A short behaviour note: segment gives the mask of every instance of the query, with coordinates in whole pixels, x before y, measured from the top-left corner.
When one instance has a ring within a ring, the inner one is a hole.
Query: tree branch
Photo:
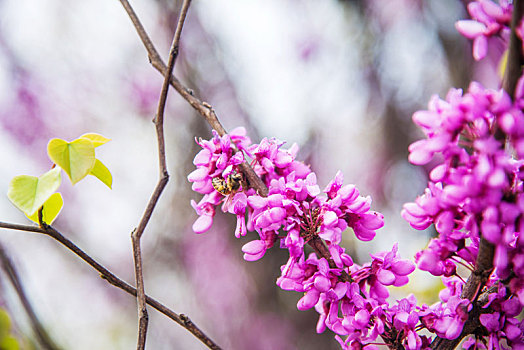
[[[454,349],[461,341],[464,337],[472,333],[480,326],[479,317],[479,307],[477,302],[480,292],[485,285],[493,269],[494,246],[485,239],[481,237],[477,259],[475,268],[469,277],[462,291],[461,298],[470,300],[474,308],[469,312],[468,319],[465,323],[461,333],[456,339],[447,339],[436,337],[431,344],[431,348],[441,350]]]
[[[330,253],[323,240],[320,237],[316,236],[309,240],[307,245],[310,245],[315,251],[317,255],[321,258],[325,258],[328,262],[331,268],[337,268],[337,267]],[[342,270],[339,279],[343,282],[352,282],[353,280],[349,274],[346,271]]]
[[[118,277],[91,257],[58,231],[52,227],[44,223],[42,228],[36,226],[15,224],[10,223],[0,222],[0,228],[39,233],[47,235],[60,243],[89,265],[99,273],[101,278],[105,280],[112,285],[124,291],[133,296],[137,296],[137,290],[132,286]],[[184,315],[182,314],[179,315],[161,303],[151,297],[146,295],[146,303],[155,309],[180,325],[186,329],[196,337],[210,349],[220,350],[221,348]]]
[[[29,319],[32,328],[38,342],[43,349],[48,350],[56,350],[60,349],[54,342],[38,318],[26,294],[18,273],[10,258],[5,251],[4,247],[0,243],[0,262],[4,271],[9,279]]]
[[[159,180],[137,229],[131,235],[132,239],[133,251],[135,266],[135,274],[137,289],[137,297],[139,324],[139,329],[137,345],[137,350],[141,350],[145,349],[145,345],[148,323],[148,318],[145,292],[143,276],[143,266],[141,252],[140,241],[146,226],[149,221],[157,202],[169,179],[169,175],[167,170],[165,152],[164,119],[165,108],[169,86],[170,77],[172,74],[178,53],[181,34],[191,0],[184,0],[180,13],[171,48],[169,54],[169,58],[164,80],[159,100],[156,116],[154,122],[156,128],[159,160]]]
[[[504,90],[509,94],[512,99],[514,98],[515,89],[518,81],[522,74],[522,65],[524,65],[524,56],[522,50],[522,42],[516,33],[516,29],[523,17],[524,13],[524,2],[521,0],[513,0],[513,11],[511,25],[510,43],[509,44],[507,62],[506,70],[504,75],[503,86]]]
[[[195,97],[193,91],[184,86],[174,75],[170,75],[170,84],[206,121],[206,122],[223,137],[227,132],[220,122],[214,110],[210,104]],[[153,67],[159,71],[164,76],[166,76],[167,67],[160,56],[131,5],[128,0],[120,0],[120,1],[132,22],[148,54],[149,60]],[[239,165],[241,170],[246,177],[250,186],[257,190],[260,195],[267,196],[268,190],[264,183],[258,176],[246,161]]]

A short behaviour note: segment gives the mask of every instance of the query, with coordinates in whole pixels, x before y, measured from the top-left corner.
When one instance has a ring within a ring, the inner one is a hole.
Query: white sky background
[[[142,76],[160,91],[161,80],[147,61],[147,57],[119,1],[2,0],[0,4],[0,31],[22,64],[34,72],[42,86],[46,99],[45,107],[60,116],[60,122],[48,125],[53,137],[72,139],[86,132],[98,132],[114,140],[96,151],[113,173],[115,187],[110,191],[92,178],[72,188],[65,177],[62,186],[67,206],[61,214],[69,219],[64,227],[78,244],[129,281],[133,281],[130,232],[137,223],[157,179],[155,134],[150,119],[137,117],[127,91],[122,85],[123,79]],[[218,56],[233,82],[242,105],[263,136],[274,136],[289,142],[306,143],[313,132],[317,133],[320,169],[316,169],[322,189],[340,168],[345,173],[346,183],[355,182],[365,196],[371,191],[366,182],[367,173],[381,144],[380,133],[375,130],[378,115],[367,115],[369,88],[363,79],[365,64],[360,53],[362,19],[350,12],[343,12],[338,1],[226,0],[198,0],[189,9],[198,13],[205,28],[217,41]],[[101,282],[92,287],[96,274],[55,243],[32,234],[0,230],[0,241],[8,246],[20,267],[26,287],[52,334],[65,348],[84,349],[104,348],[127,349],[135,345],[135,308],[131,297],[128,304],[115,305],[108,287]],[[442,50],[436,41],[435,25],[407,16],[382,40],[383,83],[401,100],[427,100],[432,92],[445,92],[449,86]],[[6,193],[10,178],[20,174],[38,175],[46,171],[45,149],[22,149],[5,130],[0,129],[0,193]],[[187,306],[192,319],[201,315],[188,287],[184,287],[180,276],[172,275],[147,285],[152,294],[172,305],[176,302]],[[382,208],[386,216],[387,237],[362,250],[388,249],[409,227],[399,217],[399,207]],[[412,193],[419,193],[425,182],[408,166],[400,164],[389,173],[392,189],[411,176],[413,186],[407,199],[405,191],[397,190],[398,202],[414,199]],[[157,13],[150,1],[133,1],[133,5],[154,40],[159,36]],[[12,98],[9,67],[0,48],[0,107]],[[0,195],[0,221],[26,223],[25,218],[10,204],[5,196]],[[199,344],[173,323],[169,339],[183,339],[182,348],[199,348]],[[425,244],[426,236],[409,236],[414,245],[400,248],[406,258]],[[164,349],[164,342],[152,330],[148,339],[149,349]],[[189,111],[180,97],[170,93],[170,105]],[[228,118],[217,110],[227,128],[235,127]],[[312,50],[308,60],[301,59],[301,51]],[[154,231],[156,218],[160,222],[167,219],[154,216],[150,227]],[[157,48],[167,52],[163,36]],[[183,116],[176,122],[186,122],[190,116]],[[184,178],[172,181],[184,184]]]

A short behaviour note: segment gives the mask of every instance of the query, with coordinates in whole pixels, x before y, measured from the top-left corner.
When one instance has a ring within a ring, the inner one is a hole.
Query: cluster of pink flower
[[[215,131],[212,140],[197,141],[202,148],[193,161],[198,168],[188,176],[194,190],[205,195],[199,203],[191,201],[199,216],[193,227],[196,233],[206,232],[211,226],[216,206],[222,203],[222,210],[237,215],[236,237],[245,236],[248,230],[258,232],[259,238],[248,243],[242,248],[246,261],[259,260],[279,239],[281,248],[288,249],[290,257],[282,269],[276,284],[283,289],[305,293],[296,306],[301,310],[315,308],[320,315],[316,331],[322,332],[327,328],[335,333],[343,348],[352,348],[375,342],[379,334],[388,344],[401,344],[408,349],[419,349],[428,346],[430,339],[417,333],[420,328],[427,328],[441,337],[454,338],[460,333],[467,314],[464,310],[470,306],[468,301],[460,299],[461,281],[454,280],[441,298],[444,302],[431,306],[417,307],[415,298],[411,296],[392,305],[387,302],[389,295],[386,285],[402,286],[408,282],[407,276],[415,269],[414,264],[397,256],[397,245],[391,251],[374,254],[371,262],[362,266],[356,265],[339,245],[342,232],[349,226],[360,240],[367,241],[374,238],[375,230],[383,226],[383,215],[370,210],[371,198],[361,196],[354,185],[343,185],[342,173],[338,173],[321,193],[314,173],[304,164],[295,160],[298,149],[295,144],[288,150],[282,149],[282,142],[265,139],[259,144],[252,144],[242,128],[236,128],[231,134],[220,137]],[[262,197],[253,189],[243,188],[241,183],[236,191],[227,188],[229,179],[238,172],[238,166],[244,159],[244,153],[252,159],[253,168],[269,188],[268,197]],[[326,242],[331,261],[312,253],[306,258],[304,251],[304,244],[317,236]],[[225,188],[216,188],[214,179]],[[450,252],[461,251],[448,246]],[[233,144],[242,152],[235,153]],[[473,260],[475,253],[470,252],[468,256]],[[431,220],[425,217],[427,227]],[[286,235],[278,235],[281,230]],[[339,336],[347,336],[344,340]]]
[[[410,342],[412,348],[428,343],[427,338],[416,335],[415,328],[419,319],[413,312],[415,303],[403,301],[390,308],[386,300],[389,295],[386,285],[402,286],[408,282],[407,276],[415,269],[414,263],[397,257],[397,245],[390,251],[372,256],[372,262],[363,266],[357,266],[339,245],[342,232],[349,227],[361,241],[369,241],[375,237],[375,231],[384,225],[382,214],[370,210],[371,198],[362,196],[354,185],[343,185],[343,176],[340,171],[321,193],[315,174],[304,163],[294,160],[299,148],[295,145],[286,150],[282,148],[283,143],[275,139],[264,139],[258,144],[252,144],[242,128],[238,128],[221,137],[214,131],[212,140],[199,140],[198,144],[203,148],[193,159],[197,169],[188,176],[194,190],[205,195],[199,203],[192,201],[193,206],[199,215],[193,226],[194,232],[203,233],[211,227],[217,204],[222,204],[222,211],[237,215],[236,237],[244,236],[248,231],[256,231],[260,238],[243,245],[244,258],[249,261],[258,260],[279,240],[281,247],[288,250],[290,257],[276,283],[284,290],[293,290],[304,293],[297,306],[301,311],[315,307],[320,316],[316,331],[321,332],[328,328],[335,332],[342,345],[347,347],[374,342],[379,335],[392,341]],[[245,155],[251,159],[253,168],[268,187],[269,192],[267,197],[260,196],[241,179],[238,187],[231,184],[239,170],[238,165],[245,160]],[[317,257],[314,252],[306,259],[303,246],[309,241],[320,238],[326,242],[330,257]],[[241,152],[235,153],[233,143]],[[343,341],[339,336],[349,336]]]
[[[500,348],[502,343],[515,348],[524,348],[524,323],[516,318],[524,306],[524,243],[520,236],[524,225],[524,200],[521,170],[524,164],[524,78],[520,78],[513,99],[503,90],[485,89],[480,83],[472,82],[466,94],[457,89],[450,90],[445,101],[435,95],[429,102],[428,110],[416,112],[412,120],[425,132],[426,138],[410,145],[409,162],[418,165],[432,164],[433,168],[425,193],[414,202],[405,204],[401,214],[414,228],[423,230],[433,224],[439,236],[429,242],[428,248],[416,254],[417,267],[443,278],[445,288],[440,294],[442,302],[429,307],[420,307],[418,314],[424,327],[443,338],[454,339],[461,333],[473,307],[472,301],[461,298],[464,282],[457,275],[458,262],[474,270],[482,237],[495,246],[495,254],[493,264],[495,268],[483,290],[493,292],[480,304],[479,321],[483,328],[464,343],[464,348]],[[456,28],[465,36],[473,40],[473,56],[477,61],[486,56],[489,36],[499,35],[507,44],[512,13],[512,3],[502,0],[497,4],[489,0],[477,0],[467,6],[473,20],[457,21]]]
[[[340,336],[347,335],[347,339],[336,338],[346,347],[372,343],[380,334],[385,341],[402,342],[407,349],[418,349],[426,346],[430,339],[418,335],[415,329],[425,328],[444,338],[453,339],[459,335],[472,307],[471,302],[460,298],[463,282],[455,277],[457,260],[474,268],[481,233],[496,246],[496,274],[487,287],[493,287],[500,278],[509,280],[509,294],[502,285],[495,301],[488,304],[501,306],[483,314],[481,320],[486,329],[496,329],[492,341],[503,338],[511,345],[522,344],[522,337],[515,335],[522,325],[514,318],[524,303],[524,254],[519,236],[524,199],[520,174],[524,128],[521,97],[524,84],[520,83],[515,104],[504,91],[488,90],[474,82],[466,94],[452,89],[445,101],[434,96],[429,105],[429,110],[416,112],[413,119],[425,132],[428,138],[411,144],[409,159],[415,164],[426,164],[441,154],[441,159],[430,175],[431,180],[425,194],[403,208],[402,216],[418,229],[424,229],[433,223],[440,236],[431,241],[427,249],[417,254],[416,258],[419,268],[435,275],[443,275],[446,288],[441,294],[442,302],[434,305],[417,307],[413,296],[406,298],[391,306],[386,302],[388,285],[403,286],[415,265],[397,257],[397,247],[372,257],[372,262],[363,266],[357,266],[339,245],[342,232],[349,226],[360,240],[367,241],[374,238],[375,230],[383,226],[383,215],[370,210],[371,198],[361,196],[354,185],[343,185],[343,177],[340,171],[321,193],[315,174],[304,163],[294,160],[299,148],[294,144],[288,151],[282,148],[283,143],[273,139],[263,139],[260,144],[252,144],[241,127],[221,137],[215,131],[212,139],[197,141],[203,149],[195,157],[196,170],[188,176],[194,190],[205,195],[199,203],[191,201],[199,216],[193,227],[196,233],[206,232],[211,226],[216,206],[222,203],[222,210],[237,215],[236,237],[245,236],[248,230],[257,232],[260,238],[249,242],[242,248],[246,261],[259,260],[279,239],[281,247],[289,250],[290,256],[277,283],[283,289],[305,293],[297,305],[300,311],[314,307],[320,315],[317,332],[329,328]],[[240,179],[237,187],[230,184],[246,155],[251,159],[254,170],[269,188],[269,195],[263,198]],[[304,253],[304,243],[318,236],[326,241],[332,262],[312,254],[306,259]],[[506,151],[504,142],[495,137],[497,130],[508,136],[514,152]],[[223,189],[213,185],[217,178]],[[345,272],[350,278],[340,278]],[[279,236],[279,231],[285,232],[285,236]]]
[[[509,35],[510,31],[509,26],[513,8],[512,3],[508,0],[502,0],[497,4],[490,0],[478,0],[468,3],[468,11],[472,18],[471,20],[461,20],[456,23],[456,29],[465,37],[473,40],[473,56],[476,61],[483,59],[488,54],[488,39],[495,36],[501,37],[505,42],[509,41]]]
[[[513,100],[506,92],[486,89],[478,83],[472,83],[466,93],[452,88],[444,101],[436,96],[431,99],[428,110],[415,113],[412,120],[424,130],[426,137],[409,146],[409,160],[416,165],[434,164],[427,190],[413,203],[405,204],[401,214],[416,229],[426,229],[433,223],[439,236],[431,241],[426,249],[418,253],[415,258],[420,269],[442,277],[445,287],[440,294],[441,303],[418,306],[413,295],[389,304],[387,286],[403,286],[416,265],[398,257],[396,243],[391,251],[371,255],[371,263],[358,266],[339,244],[344,230],[351,228],[357,238],[363,241],[372,240],[384,223],[382,214],[370,210],[371,198],[361,196],[355,185],[344,185],[341,172],[321,191],[314,172],[305,164],[296,160],[297,145],[284,150],[282,141],[265,139],[253,145],[242,127],[220,137],[215,131],[211,140],[198,140],[202,149],[193,160],[197,168],[188,177],[194,190],[205,195],[200,202],[191,202],[199,217],[192,226],[195,232],[203,233],[211,227],[217,206],[237,217],[236,237],[246,236],[247,231],[257,231],[259,238],[243,245],[244,259],[250,261],[259,260],[276,242],[289,251],[289,260],[282,268],[276,284],[283,289],[305,293],[296,306],[301,310],[315,308],[319,315],[317,331],[332,330],[343,349],[372,349],[379,335],[391,348],[428,349],[431,339],[418,333],[423,328],[444,339],[456,339],[462,333],[464,325],[471,313],[477,314],[481,327],[463,344],[467,348],[499,348],[504,344],[516,348],[524,348],[524,322],[515,318],[524,308],[524,241],[519,237],[524,225],[523,177],[520,172],[524,165],[524,78],[520,79]],[[511,18],[512,4],[503,0],[498,5],[488,0],[470,2],[468,9],[475,21],[461,21],[456,25],[460,32],[474,40],[474,57],[479,60],[486,55],[488,36],[507,35],[507,25]],[[460,297],[465,283],[457,274],[457,263],[475,269],[481,236],[495,246],[494,270],[482,291],[490,291],[481,303]],[[247,160],[268,188],[268,196],[262,196],[248,186],[238,167]],[[320,241],[327,253],[312,253],[306,258],[303,245]]]
[[[216,206],[222,203],[222,209],[237,216],[236,237],[245,236],[248,230],[258,232],[259,238],[243,246],[245,260],[258,260],[280,239],[280,246],[289,250],[290,257],[276,283],[283,289],[305,293],[297,305],[300,311],[314,307],[320,315],[317,331],[331,329],[345,348],[372,343],[380,334],[385,341],[402,342],[407,349],[418,349],[429,345],[429,339],[416,333],[416,329],[425,328],[444,338],[452,339],[458,337],[471,307],[471,302],[460,298],[463,282],[456,278],[445,278],[446,289],[441,293],[442,304],[417,307],[414,297],[410,296],[391,306],[385,301],[389,295],[385,286],[407,284],[407,275],[413,271],[415,265],[397,257],[397,248],[372,256],[372,262],[363,266],[357,266],[339,245],[342,231],[350,226],[357,237],[365,242],[374,238],[375,230],[383,226],[383,215],[370,210],[371,198],[361,196],[354,185],[343,185],[343,177],[340,171],[321,193],[314,173],[304,164],[295,160],[298,148],[295,144],[288,150],[282,149],[282,143],[274,139],[263,139],[260,144],[252,144],[241,127],[221,137],[215,131],[213,139],[198,142],[203,149],[196,155],[194,163],[198,168],[188,176],[194,190],[205,195],[199,203],[191,201],[199,216],[192,228],[198,233],[206,232],[211,226]],[[475,264],[480,230],[497,248],[496,268],[498,278],[511,278],[510,291],[522,300],[523,254],[518,239],[522,200],[522,184],[518,174],[522,162],[514,159],[494,136],[497,128],[514,137],[510,138],[516,154],[521,155],[522,113],[518,100],[514,104],[503,91],[484,90],[479,84],[473,84],[467,94],[452,89],[446,102],[434,97],[430,103],[430,110],[417,112],[413,118],[426,132],[428,139],[415,142],[411,147],[410,160],[416,164],[427,164],[438,152],[444,156],[441,162],[431,173],[431,181],[425,194],[414,203],[406,204],[402,214],[415,228],[424,229],[433,223],[441,236],[430,243],[428,248],[416,256],[418,267],[435,275],[455,276],[457,259],[471,266]],[[522,325],[514,318],[524,303],[498,292],[493,314],[484,313],[480,320],[494,329],[495,319],[499,326],[494,333],[514,345],[522,341],[516,330]],[[229,182],[245,159],[244,153],[252,159],[253,168],[269,188],[269,195],[263,198],[253,189],[242,188],[246,183],[240,180],[236,191]],[[318,236],[326,241],[333,264],[312,254],[306,259],[304,253],[304,243]],[[216,188],[214,179],[219,179],[224,189]],[[235,153],[233,144],[242,152]],[[350,278],[340,278],[346,272]],[[279,236],[279,231],[286,232],[285,236]],[[344,341],[338,336],[348,336]]]
[[[192,201],[192,205],[200,216],[192,227],[196,233],[202,233],[208,230],[211,226],[216,206],[223,202],[222,210],[236,215],[238,219],[235,233],[236,237],[245,236],[248,230],[259,232],[260,240],[249,242],[243,249],[247,261],[259,260],[278,238],[278,232],[281,228],[288,233],[281,243],[292,252],[292,257],[299,258],[303,253],[304,238],[310,239],[317,235],[332,244],[338,244],[341,240],[341,232],[348,227],[352,228],[358,238],[364,241],[372,240],[375,235],[375,230],[383,226],[383,215],[370,210],[371,198],[360,196],[358,189],[352,185],[342,186],[343,178],[341,172],[337,173],[335,180],[328,185],[323,196],[317,183],[315,173],[305,164],[294,159],[299,148],[294,144],[289,150],[282,149],[283,143],[275,139],[263,139],[260,144],[253,144],[245,134],[245,128],[237,128],[230,133],[221,137],[214,131],[212,140],[199,140],[198,144],[203,148],[196,156],[194,160],[197,169],[188,176],[188,180],[193,183],[193,190],[205,195],[199,203]],[[245,159],[244,153],[251,159],[253,168],[269,189],[268,197],[259,196],[253,188],[248,189],[244,180],[234,175],[239,173],[238,167]],[[238,181],[237,189],[232,189],[230,182]],[[234,146],[243,152],[235,153]],[[244,221],[247,212],[247,223]]]
[[[496,287],[502,292],[489,295],[503,306],[484,311],[480,320],[490,334],[490,341],[494,342],[503,339],[512,346],[524,346],[522,335],[523,325],[514,316],[520,313],[524,304],[524,243],[520,237],[524,224],[522,214],[524,210],[524,199],[521,169],[524,164],[522,158],[524,154],[524,130],[523,97],[524,79],[520,78],[514,103],[504,90],[489,90],[476,83],[471,84],[467,93],[454,89],[449,92],[445,101],[436,96],[431,99],[428,110],[414,113],[413,121],[422,128],[428,138],[417,141],[410,146],[410,162],[419,165],[427,164],[439,156],[437,164],[430,173],[430,181],[424,195],[417,198],[415,202],[405,204],[402,215],[415,228],[424,229],[433,223],[439,236],[431,241],[427,249],[416,254],[417,267],[433,274],[450,277],[456,274],[457,261],[474,268],[481,236],[495,246],[494,273],[486,288]],[[458,336],[467,317],[466,307],[471,307],[468,300],[460,300],[460,282],[455,280],[452,286],[447,283],[448,303],[448,311],[456,315],[452,325],[445,326],[445,335],[435,327],[436,334],[452,339]],[[504,286],[499,285],[501,279],[509,286],[509,294]],[[512,311],[502,305],[512,305]],[[515,327],[521,327],[517,337]]]

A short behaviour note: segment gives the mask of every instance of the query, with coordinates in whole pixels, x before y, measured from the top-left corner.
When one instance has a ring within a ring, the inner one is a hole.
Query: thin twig
[[[137,230],[133,230],[131,235],[135,270],[135,277],[137,289],[137,293],[138,323],[138,329],[137,350],[141,350],[145,349],[145,345],[149,318],[148,316],[145,298],[145,289],[143,279],[143,267],[140,243],[140,239],[136,237]]]
[[[16,270],[15,266],[6,252],[2,244],[0,244],[0,262],[5,273],[9,279],[28,317],[34,333],[39,344],[43,349],[50,350],[56,350],[60,349],[52,339],[38,318],[27,296],[17,270]]]
[[[315,251],[317,255],[321,258],[325,258],[328,262],[331,268],[337,268],[337,267],[330,253],[323,240],[320,237],[316,236],[307,242]],[[342,282],[352,282],[353,280],[349,274],[345,271],[341,269],[341,274],[339,278]]]
[[[173,88],[206,120],[208,124],[222,136],[227,133],[225,129],[220,122],[214,110],[211,105],[195,97],[193,91],[184,86],[174,75],[170,75],[170,83]],[[120,0],[120,1],[132,22],[148,54],[149,60],[153,67],[159,71],[165,78],[167,67],[163,61],[129,2],[126,0]],[[240,169],[244,174],[250,186],[257,190],[260,195],[267,196],[268,192],[267,186],[263,182],[257,175],[252,168],[246,161],[240,164]]]
[[[164,122],[164,116],[170,78],[172,74],[178,53],[181,34],[191,0],[184,0],[182,6],[169,55],[168,63],[158,105],[157,112],[154,122],[156,128],[159,160],[159,179],[145,212],[137,228],[131,235],[132,239],[135,268],[135,273],[137,288],[137,297],[139,324],[139,328],[137,346],[137,350],[144,350],[148,324],[148,317],[146,305],[143,275],[143,267],[140,243],[142,235],[156,205],[160,196],[168,182],[169,176],[167,169],[165,151]]]
[[[99,273],[101,278],[105,280],[112,285],[122,290],[135,297],[138,291],[132,286],[118,277],[91,257],[58,231],[52,227],[44,223],[42,228],[36,226],[15,224],[11,223],[0,222],[0,228],[39,233],[47,235],[60,243],[92,267]],[[204,333],[192,322],[188,320],[187,316],[181,314],[179,315],[161,303],[151,297],[146,295],[146,303],[155,309],[180,325],[186,329],[201,341],[210,349],[222,349]]]

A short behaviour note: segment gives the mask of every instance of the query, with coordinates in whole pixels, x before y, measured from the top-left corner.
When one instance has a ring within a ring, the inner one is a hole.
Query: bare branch
[[[144,350],[148,324],[148,318],[143,276],[143,266],[141,254],[140,242],[142,235],[162,192],[167,184],[169,177],[166,164],[164,128],[164,115],[169,87],[169,83],[178,54],[180,38],[183,26],[191,1],[192,0],[184,0],[182,6],[169,55],[168,66],[164,75],[165,76],[159,100],[157,112],[154,122],[156,128],[159,160],[159,169],[160,177],[155,189],[137,229],[133,231],[132,235],[133,251],[135,266],[135,275],[137,287],[137,297],[139,324],[139,329],[137,345],[137,350]]]
[[[140,239],[135,236],[136,231],[135,229],[131,235],[132,239],[133,254],[135,269],[135,275],[137,291],[138,322],[138,331],[137,350],[141,350],[145,349],[145,345],[148,325],[149,318],[147,312],[144,282],[143,281],[143,267],[140,243]]]
[[[170,84],[206,121],[206,122],[223,137],[227,132],[220,122],[212,106],[194,96],[193,91],[184,86],[176,77],[171,74],[170,79]],[[164,76],[166,76],[167,67],[163,61],[136,14],[127,0],[119,0],[126,11],[147,51],[150,63]],[[246,177],[250,186],[254,188],[263,196],[267,196],[268,192],[267,188],[248,163],[244,162],[239,167]]]
[[[121,279],[95,260],[89,255],[82,250],[70,240],[64,236],[58,231],[52,227],[44,223],[42,228],[36,226],[15,224],[11,223],[0,222],[0,228],[39,233],[47,235],[60,243],[89,265],[99,273],[101,278],[105,280],[112,285],[126,292],[131,295],[136,297],[137,291],[134,287]],[[220,350],[221,348],[184,315],[179,315],[161,303],[151,297],[146,295],[146,303],[155,309],[180,325],[186,329],[201,341],[210,349],[216,349]]]
[[[18,273],[13,263],[2,245],[0,243],[0,262],[4,271],[9,279],[29,319],[32,328],[38,342],[43,349],[50,350],[56,350],[60,349],[54,342],[38,318],[26,294],[22,283]]]

